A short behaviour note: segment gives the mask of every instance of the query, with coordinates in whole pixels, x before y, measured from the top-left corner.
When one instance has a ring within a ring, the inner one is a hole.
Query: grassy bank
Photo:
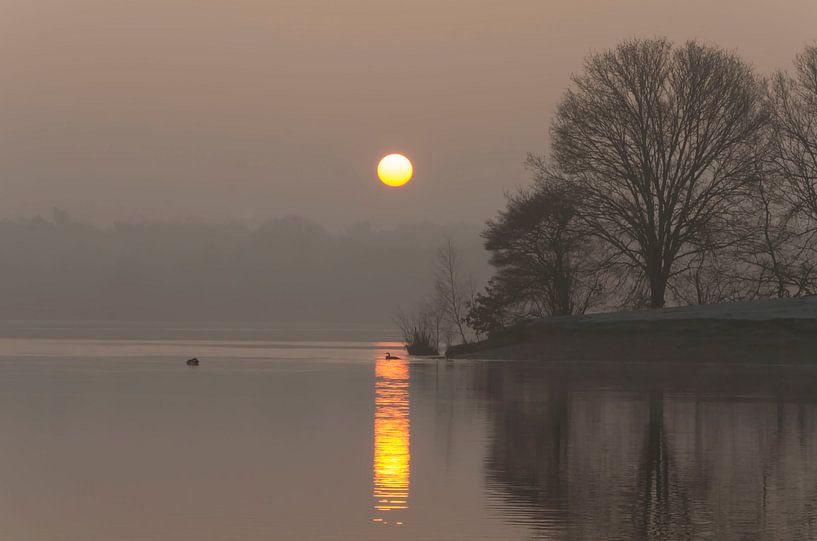
[[[808,362],[817,364],[817,296],[797,299],[766,300],[637,312],[613,313],[543,319],[524,326],[502,330],[486,341],[449,348],[448,355],[454,358],[471,358],[557,361],[714,362],[767,363],[783,364]]]

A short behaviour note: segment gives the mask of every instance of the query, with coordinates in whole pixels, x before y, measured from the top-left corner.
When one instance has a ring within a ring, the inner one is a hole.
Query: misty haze
[[[442,3],[425,0],[356,0],[199,2],[195,7],[177,0],[110,1],[4,0],[0,32],[2,107],[0,111],[0,216],[14,217],[48,216],[53,206],[68,211],[76,220],[110,224],[116,221],[170,220],[241,221],[254,225],[292,213],[335,230],[366,219],[378,228],[400,223],[468,221],[478,227],[503,204],[503,191],[530,182],[522,163],[526,154],[546,149],[549,121],[562,93],[590,50],[605,50],[626,37],[664,35],[678,41],[694,38],[737,51],[763,74],[785,67],[813,36],[814,6],[812,0],[788,0],[780,5],[767,0],[657,3],[650,0],[583,0],[570,2],[455,0]],[[370,183],[377,157],[395,149],[408,152],[418,165],[416,178],[399,199]]]
[[[505,0],[138,0],[0,0],[0,522],[1,541],[520,540],[817,540],[817,5],[814,0]]]
[[[295,325],[359,323],[388,329],[392,311],[401,305],[409,305],[430,290],[435,252],[442,237],[459,238],[469,265],[484,278],[488,274],[487,258],[481,245],[478,227],[464,226],[413,225],[378,231],[365,222],[333,234],[314,222],[295,216],[287,216],[253,227],[238,223],[206,223],[197,221],[132,223],[122,222],[106,226],[89,225],[75,220],[57,209],[48,217],[0,221],[0,251],[4,258],[0,270],[0,318],[10,320],[88,320],[265,321]]]

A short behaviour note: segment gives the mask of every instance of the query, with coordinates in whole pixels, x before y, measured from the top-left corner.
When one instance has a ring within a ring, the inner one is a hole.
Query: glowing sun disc
[[[403,155],[394,153],[396,154],[390,154],[382,158],[379,163],[377,169],[377,174],[380,180],[385,184],[392,187],[399,187],[404,185],[411,180],[413,173],[413,167],[409,159]]]

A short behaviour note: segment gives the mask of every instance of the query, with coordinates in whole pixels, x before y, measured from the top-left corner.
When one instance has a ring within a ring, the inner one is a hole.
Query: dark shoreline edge
[[[735,303],[708,307],[693,307],[663,310],[657,313],[646,312],[551,318],[504,330],[481,342],[452,346],[446,354],[450,358],[556,361],[623,362],[662,362],[685,363],[714,362],[746,364],[817,364],[817,297]]]

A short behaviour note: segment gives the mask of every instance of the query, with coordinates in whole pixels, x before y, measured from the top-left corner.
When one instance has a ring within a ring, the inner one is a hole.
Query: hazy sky
[[[366,219],[377,225],[421,221],[482,221],[496,212],[504,190],[528,181],[521,163],[526,153],[546,149],[547,127],[556,102],[589,50],[609,47],[625,37],[666,35],[677,41],[697,37],[737,51],[764,73],[790,64],[792,56],[817,37],[816,0],[295,0],[0,0],[0,217],[26,215],[60,206],[77,216],[96,220],[204,217],[255,221],[295,212],[335,228]],[[393,150],[405,151],[415,162],[416,178],[403,190],[390,190],[378,184],[373,173],[379,156]]]

